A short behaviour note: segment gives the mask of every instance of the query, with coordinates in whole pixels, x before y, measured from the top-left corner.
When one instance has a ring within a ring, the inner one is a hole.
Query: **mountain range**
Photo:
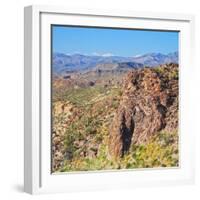
[[[53,53],[53,70],[54,74],[59,74],[77,72],[88,71],[101,70],[103,69],[104,71],[113,69],[117,68],[117,70],[126,70],[126,68],[130,69],[131,68],[138,68],[146,66],[152,67],[157,66],[162,64],[173,63],[177,63],[178,65],[178,53],[177,51],[172,53],[167,54],[155,53],[150,53],[142,55],[130,57],[114,56],[92,56],[79,54],[75,54],[69,55],[62,53]]]

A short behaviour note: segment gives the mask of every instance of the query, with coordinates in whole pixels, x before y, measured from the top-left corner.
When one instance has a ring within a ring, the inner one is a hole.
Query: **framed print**
[[[192,124],[192,112],[195,106],[191,104],[190,94],[192,89],[191,79],[193,75],[194,23],[193,16],[176,14],[152,13],[144,13],[128,11],[106,11],[74,9],[45,6],[30,6],[25,8],[25,151],[25,191],[33,194],[42,193],[80,191],[100,189],[119,188],[132,188],[140,186],[180,184],[192,183],[194,179],[194,128]]]

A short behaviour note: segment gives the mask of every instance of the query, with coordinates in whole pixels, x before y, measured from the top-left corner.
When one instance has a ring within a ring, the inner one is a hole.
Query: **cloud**
[[[91,54],[95,56],[99,56],[108,57],[113,56],[115,55],[109,52],[107,53],[101,53],[95,52]]]
[[[111,53],[104,53],[106,54],[102,54],[102,56],[109,57],[109,56],[113,56],[113,54]]]
[[[95,56],[100,56],[100,54],[96,52],[93,52],[92,55]]]
[[[140,54],[132,56],[135,58],[143,56]]]

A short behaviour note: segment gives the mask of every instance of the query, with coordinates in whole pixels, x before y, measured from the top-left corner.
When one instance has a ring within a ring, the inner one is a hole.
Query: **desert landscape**
[[[79,55],[68,56],[61,54],[54,54],[54,64],[56,68],[54,71],[52,83],[53,90],[52,109],[53,126],[52,135],[52,171],[55,172],[116,169],[147,168],[156,167],[169,167],[178,166],[178,63],[178,55],[176,51],[175,53],[169,55],[163,56],[159,54],[148,55],[138,58],[140,62],[133,61],[129,60],[130,58],[118,60],[110,57],[102,58],[100,62],[95,63],[92,67],[86,66],[82,69],[76,70],[59,67],[60,61],[67,62],[82,63],[84,59],[88,60],[87,56]],[[160,61],[154,56],[163,57],[164,61]],[[142,63],[142,59],[147,61]]]

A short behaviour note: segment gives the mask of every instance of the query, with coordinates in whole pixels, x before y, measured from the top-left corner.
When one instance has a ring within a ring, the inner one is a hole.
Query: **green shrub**
[[[174,133],[160,132],[150,139],[148,143],[144,145],[133,145],[128,153],[122,158],[115,160],[108,159],[108,145],[104,141],[100,146],[99,151],[97,157],[93,158],[74,158],[70,163],[66,161],[65,166],[59,171],[88,171],[97,170],[120,169],[126,169],[143,168],[166,167],[174,167],[178,166],[178,140],[177,142],[178,137],[177,132]],[[106,141],[108,138],[106,136]]]
[[[178,166],[179,159],[178,150],[178,136],[177,132],[170,133],[162,131],[156,134],[145,144],[141,145],[132,145],[128,153],[123,158],[115,159],[116,160],[109,158],[108,147],[109,129],[110,123],[119,104],[119,96],[122,92],[117,88],[109,88],[103,89],[100,87],[93,87],[89,88],[81,88],[70,91],[70,90],[65,93],[65,100],[70,101],[74,106],[74,107],[79,109],[78,118],[74,118],[67,126],[65,129],[64,140],[64,149],[66,153],[64,163],[57,171],[63,172],[72,171],[89,171],[94,170],[127,169],[142,168],[165,167],[173,167]],[[58,123],[65,124],[65,117],[62,113],[57,116],[53,116],[53,123]],[[94,153],[97,149],[97,154],[92,157],[84,156],[82,152],[94,151]],[[177,73],[173,72],[171,76],[176,77]],[[157,69],[161,74],[163,69],[158,69]],[[75,143],[82,144],[80,146]]]

